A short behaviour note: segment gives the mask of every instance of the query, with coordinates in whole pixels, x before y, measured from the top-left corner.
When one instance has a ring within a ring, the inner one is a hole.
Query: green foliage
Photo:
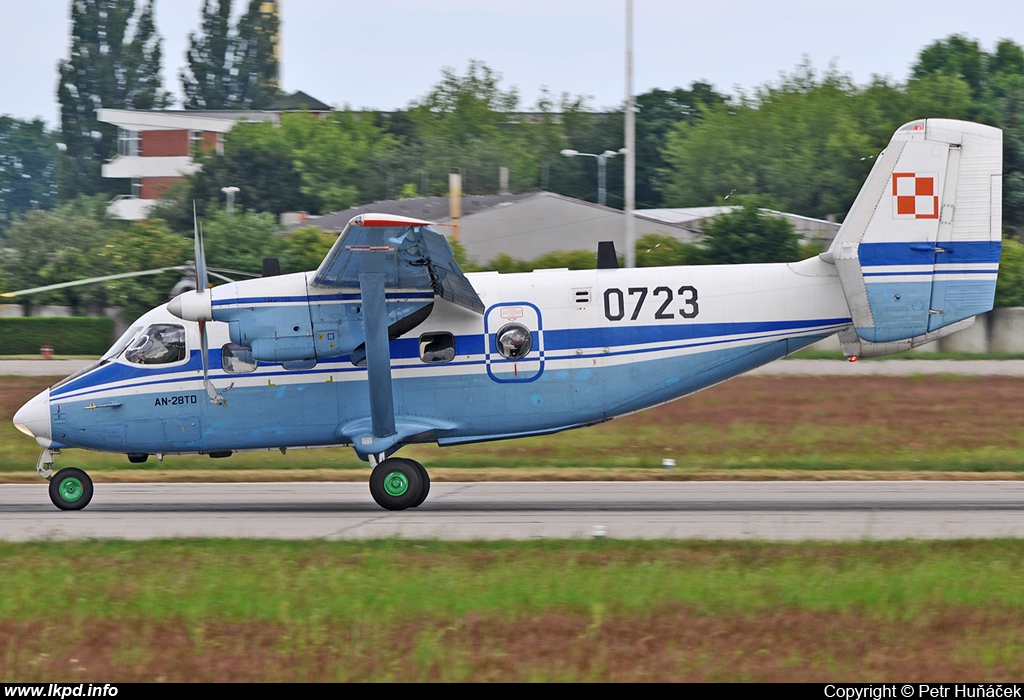
[[[327,233],[315,226],[307,226],[295,229],[288,237],[276,239],[276,255],[279,259],[283,273],[291,273],[315,270],[323,260],[337,239],[335,235]]]
[[[263,13],[263,0],[251,0],[247,13],[240,18],[234,32],[230,28],[231,0],[204,0],[202,11],[202,30],[200,34],[190,33],[187,57],[188,66],[180,74],[186,109],[263,109],[279,97],[278,65],[273,49],[273,39],[278,32],[279,18],[273,13]]]
[[[39,119],[29,122],[0,115],[0,232],[9,224],[13,216],[24,213],[34,208],[51,209],[56,204],[57,194],[55,175],[58,152],[54,135],[46,130],[45,123]]]
[[[60,103],[62,136],[66,151],[60,162],[59,185],[62,199],[114,189],[125,184],[115,180],[103,180],[100,175],[101,165],[116,155],[116,127],[98,122],[97,108],[160,109],[170,104],[170,96],[161,88],[161,42],[153,24],[153,0],[143,6],[135,22],[130,38],[128,30],[136,11],[136,0],[76,0],[71,5],[72,36],[68,59],[60,62],[57,96]]]
[[[639,207],[656,207],[660,205],[659,172],[668,165],[663,158],[662,151],[666,138],[675,125],[681,123],[694,124],[699,122],[705,110],[726,104],[727,98],[716,92],[710,84],[698,81],[692,83],[689,90],[678,88],[671,91],[655,89],[636,97],[636,202]]]
[[[264,109],[280,96],[277,58],[275,54],[275,44],[279,31],[279,18],[276,13],[276,8],[270,12],[263,11],[268,4],[263,0],[250,0],[248,10],[239,20],[236,32],[232,72],[235,76],[237,105],[245,109]]]
[[[800,256],[799,239],[790,223],[781,217],[773,215],[757,205],[762,203],[752,199],[743,199],[737,209],[714,217],[704,230],[703,246],[707,262],[711,264],[785,262],[798,260]]]
[[[683,242],[671,236],[651,233],[641,236],[636,242],[636,263],[638,267],[654,267],[705,264],[706,260],[706,253],[699,245]]]
[[[170,230],[164,222],[156,220],[137,222],[122,230],[115,230],[96,253],[99,265],[108,274],[148,270],[182,265],[192,259],[193,245],[189,240]],[[111,305],[123,308],[129,317],[134,318],[167,301],[171,290],[182,277],[182,272],[175,271],[153,276],[123,279],[105,283],[107,302]]]
[[[93,317],[47,318],[31,317],[0,318],[0,355],[38,354],[41,347],[51,346],[57,355],[100,355],[106,351],[113,339],[113,323],[112,319]]]
[[[347,208],[372,199],[366,174],[397,145],[395,139],[376,126],[372,113],[339,111],[322,118],[306,113],[281,114],[280,127],[267,122],[237,124],[226,136],[224,154],[203,158],[203,171],[193,177],[193,190],[185,195],[186,201],[217,202],[222,198],[221,187],[236,186],[240,188],[236,201],[248,209],[279,214],[286,211],[305,211],[321,213]]]
[[[232,82],[231,65],[233,57],[233,48],[230,33],[231,0],[205,0],[201,9],[202,23],[201,34],[190,33],[186,58],[188,66],[179,73],[184,96],[184,108],[189,109],[228,109],[229,105],[230,86]]]
[[[977,42],[960,35],[954,35],[935,42],[923,49],[912,69],[912,78],[908,92],[920,80],[932,79],[936,83],[926,92],[928,105],[933,109],[942,105],[944,100],[957,103],[960,117],[980,121],[997,126],[1004,130],[1004,146],[1003,221],[1008,230],[1019,236],[1024,227],[1024,132],[1022,128],[1021,109],[1024,102],[1024,48],[1010,40],[1000,40],[992,53],[985,52]],[[952,89],[957,81],[962,85],[959,89]],[[932,116],[924,112],[920,116]]]
[[[262,272],[262,261],[273,249],[273,235],[277,227],[273,215],[246,211],[237,211],[231,217],[217,207],[209,211],[206,218],[200,222],[202,227],[207,261],[210,267],[219,267],[255,273]]]
[[[114,227],[105,218],[106,199],[101,196],[92,198],[81,197],[50,211],[34,210],[16,219],[7,230],[3,256],[0,264],[12,289],[23,289],[107,274],[94,253],[103,245],[107,227]],[[41,294],[30,300],[34,304],[65,304],[77,307],[102,302],[102,289],[94,287],[78,287]]]
[[[708,109],[697,123],[681,122],[668,135],[664,153],[668,167],[663,172],[663,189],[667,206],[706,206],[732,193],[768,195],[784,210],[817,217],[846,213],[871,166],[871,159],[880,149],[862,129],[850,79],[830,71],[819,78],[807,63],[777,87],[763,87],[754,98],[742,98],[737,104],[719,105]],[[893,130],[884,127],[886,141]]]
[[[349,111],[332,112],[327,118],[319,118],[309,114],[283,115],[279,134],[289,146],[293,163],[300,177],[302,194],[315,203],[315,212],[342,210],[364,202],[368,193],[361,190],[366,171],[376,159],[382,157],[396,146],[394,139],[383,132],[375,125],[371,114]]]
[[[531,261],[526,261],[515,259],[505,254],[500,254],[490,261],[488,268],[503,273],[528,272],[539,269],[553,269],[566,268],[573,270],[595,269],[597,261],[596,252],[581,250],[579,251],[557,251],[545,254]]]
[[[1024,306],[1024,245],[1018,242],[1003,240],[994,305],[998,307],[1019,307]]]
[[[421,168],[432,183],[436,183],[442,190],[446,189],[448,172],[462,172],[464,193],[488,193],[497,191],[499,166],[509,167],[511,186],[515,192],[523,182],[535,180],[538,167],[537,152],[525,147],[530,128],[518,118],[519,96],[515,88],[505,91],[499,87],[501,76],[481,62],[471,61],[465,76],[460,76],[450,69],[442,70],[442,80],[422,98],[410,107],[409,116],[416,130]]]

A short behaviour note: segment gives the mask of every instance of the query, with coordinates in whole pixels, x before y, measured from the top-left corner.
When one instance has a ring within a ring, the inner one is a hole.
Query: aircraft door
[[[491,307],[485,312],[484,329],[485,361],[489,378],[499,383],[520,382],[531,382],[540,377],[544,369],[544,345],[541,312],[535,305],[525,302],[499,304]]]

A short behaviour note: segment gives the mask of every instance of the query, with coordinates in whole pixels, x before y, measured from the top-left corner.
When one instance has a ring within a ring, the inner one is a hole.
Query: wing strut
[[[360,272],[358,276],[362,301],[364,329],[365,334],[370,408],[373,435],[360,437],[358,450],[365,453],[383,452],[392,445],[396,435],[386,301],[385,292],[386,274],[382,272]],[[378,445],[385,448],[377,449]]]

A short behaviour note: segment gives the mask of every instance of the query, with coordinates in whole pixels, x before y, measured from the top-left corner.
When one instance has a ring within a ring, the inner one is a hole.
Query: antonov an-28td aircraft
[[[143,315],[99,361],[37,395],[17,412],[13,422],[44,448],[36,469],[50,482],[50,496],[58,509],[81,510],[94,494],[91,479],[77,468],[52,469],[57,453],[73,447],[127,454],[132,463],[157,455],[195,453],[224,458],[236,451],[348,445],[373,466],[369,492],[384,509],[418,507],[429,493],[428,472],[414,460],[391,456],[404,445],[427,442],[449,445],[544,434],[595,424],[690,394],[838,333],[847,357],[868,357],[903,351],[966,327],[992,306],[1001,244],[1001,132],[994,127],[932,118],[902,125],[875,164],[829,251],[798,263],[585,270],[541,270],[526,274],[462,273],[445,238],[423,221],[369,214],[353,219],[316,271],[209,286],[200,234],[196,236],[198,287]]]

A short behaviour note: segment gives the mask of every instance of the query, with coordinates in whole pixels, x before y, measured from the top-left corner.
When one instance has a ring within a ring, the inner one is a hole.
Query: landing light
[[[30,437],[34,438],[36,437],[25,425],[19,424],[15,424],[16,429]]]

